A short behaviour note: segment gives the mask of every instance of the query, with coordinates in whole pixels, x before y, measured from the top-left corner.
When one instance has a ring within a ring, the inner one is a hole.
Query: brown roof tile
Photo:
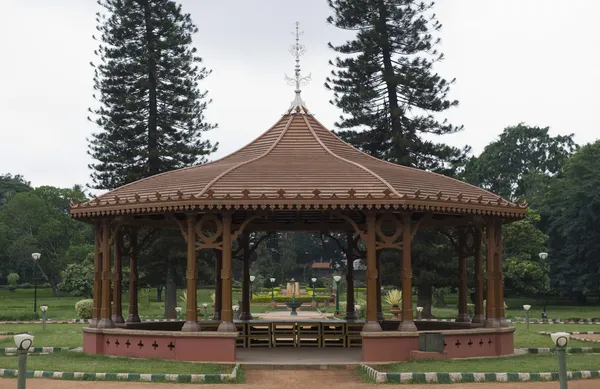
[[[393,204],[401,206],[421,206],[461,213],[470,210],[485,213],[493,212],[513,216],[524,215],[526,207],[508,202],[491,193],[461,181],[437,174],[389,163],[372,157],[346,144],[310,115],[301,112],[284,115],[276,124],[248,145],[219,160],[201,165],[164,173],[143,179],[116,189],[90,202],[72,207],[71,214],[76,217],[120,212],[145,213],[150,205],[171,208],[183,205],[218,206],[255,205],[267,206],[281,205],[326,205],[363,206]]]

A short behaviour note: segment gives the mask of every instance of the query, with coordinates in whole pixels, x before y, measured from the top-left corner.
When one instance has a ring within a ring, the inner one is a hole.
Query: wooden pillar
[[[192,215],[188,214],[186,218],[187,224],[187,228],[186,230],[187,236],[186,240],[187,244],[187,260],[186,275],[187,293],[186,316],[186,321],[182,327],[182,331],[187,332],[195,332],[199,331],[199,326],[197,322],[197,288],[196,279],[197,275],[196,264],[196,215]]]
[[[378,250],[376,254],[376,258],[377,274],[378,274],[377,281],[376,295],[377,305],[377,320],[381,322],[384,318],[382,307],[382,289],[381,278],[382,280],[381,273],[381,263],[380,258],[382,251]]]
[[[111,291],[110,253],[110,223],[109,219],[102,219],[102,271],[101,275],[102,281],[102,300],[100,312],[100,320],[97,325],[97,328],[113,328],[114,324],[111,318],[111,301],[110,297]]]
[[[101,243],[102,239],[102,228],[99,222],[95,222],[95,240],[94,263],[94,273],[93,296],[92,318],[89,323],[89,327],[95,328],[98,324],[100,316],[102,292],[102,281],[101,277],[102,273],[102,247]]]
[[[366,216],[367,229],[365,246],[366,244],[367,278],[367,321],[363,329],[364,332],[376,332],[382,330],[377,318],[377,281],[378,277],[376,245],[376,230],[375,232],[376,217],[375,213],[369,212]]]
[[[126,321],[128,323],[134,323],[141,322],[138,310],[138,280],[139,282],[138,265],[139,249],[137,239],[137,230],[132,229],[130,233],[130,264],[129,287],[129,314]]]
[[[458,257],[459,273],[458,277],[459,281],[458,315],[455,322],[470,322],[467,305],[467,296],[468,292],[467,285],[467,232],[463,229],[458,229]]]
[[[482,227],[477,225],[474,236],[474,247],[475,255],[474,260],[475,264],[474,268],[475,288],[475,299],[474,316],[471,323],[476,323],[485,324],[485,315],[483,305],[484,296],[482,259]]]
[[[347,269],[346,280],[347,284],[346,313],[345,320],[355,320],[358,318],[355,311],[354,281],[353,266],[354,259],[355,243],[352,232],[347,232],[346,236],[347,240],[347,252],[346,250]]]
[[[485,327],[498,327],[499,323],[497,317],[496,300],[496,284],[495,280],[496,276],[495,266],[496,238],[496,230],[494,220],[488,220],[486,223],[486,242],[487,254],[486,263],[487,267],[486,272],[487,294],[486,301],[486,318]]]
[[[496,251],[495,260],[496,282],[496,294],[497,300],[496,304],[497,312],[497,316],[499,323],[500,327],[508,327],[508,323],[505,318],[504,300],[503,281],[503,268],[502,259],[503,253],[502,240],[501,229],[502,231],[501,223],[497,221],[496,226]]]
[[[240,237],[239,241],[243,255],[243,274],[242,297],[242,303],[240,315],[239,320],[252,320],[253,318],[250,312],[250,276],[249,272],[250,256],[249,238],[248,233],[243,233]]]
[[[222,298],[222,282],[221,278],[222,264],[222,251],[217,249],[214,250],[215,256],[215,300],[213,306],[214,313],[212,320],[221,320]]]
[[[113,242],[114,253],[113,276],[113,295],[112,318],[113,323],[124,323],[122,312],[122,284],[121,286],[122,278],[122,244],[123,232],[122,228],[117,227],[115,230]]]
[[[223,226],[222,239],[222,265],[221,276],[222,280],[221,323],[218,328],[218,332],[237,332],[237,329],[233,322],[231,278],[232,268],[232,215],[228,212],[224,212],[222,219]]]
[[[402,226],[403,230],[402,237],[402,301],[402,320],[398,328],[399,331],[417,331],[417,328],[413,320],[412,299],[412,273],[411,250],[412,233],[411,218],[409,214],[402,214]]]

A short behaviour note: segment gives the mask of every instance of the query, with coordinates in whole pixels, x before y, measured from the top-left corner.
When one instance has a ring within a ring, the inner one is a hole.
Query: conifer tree
[[[217,126],[205,121],[204,110],[209,102],[206,97],[207,92],[199,90],[199,82],[210,74],[192,46],[192,35],[198,31],[189,14],[183,13],[181,6],[170,0],[98,0],[105,12],[97,14],[97,18],[100,44],[95,53],[99,58],[99,63],[95,65],[94,86],[99,107],[89,110],[93,115],[93,121],[102,129],[89,139],[89,154],[98,162],[91,165],[93,185],[95,189],[112,189],[130,182],[159,173],[204,162],[208,154],[216,150],[216,145],[202,138],[202,133]]]
[[[403,165],[454,175],[457,165],[464,163],[469,147],[461,149],[434,141],[430,135],[452,134],[463,129],[437,119],[437,114],[457,105],[457,101],[448,99],[448,92],[453,81],[448,81],[436,73],[432,67],[444,57],[435,49],[441,40],[433,35],[442,27],[432,10],[434,3],[414,0],[327,0],[334,13],[327,21],[340,29],[356,31],[356,37],[337,47],[329,43],[331,48],[342,55],[329,63],[337,68],[324,85],[335,93],[331,102],[344,112],[336,126],[340,128],[339,135],[346,141],[365,152],[379,158]]]

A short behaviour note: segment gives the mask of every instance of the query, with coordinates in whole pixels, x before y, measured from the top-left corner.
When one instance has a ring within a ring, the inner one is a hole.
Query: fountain
[[[287,302],[285,303],[288,308],[291,308],[292,312],[291,310],[290,316],[298,316],[297,312],[295,311],[304,303],[300,302],[296,302],[296,281],[292,278],[290,282],[293,286],[292,293],[292,300],[291,302]]]

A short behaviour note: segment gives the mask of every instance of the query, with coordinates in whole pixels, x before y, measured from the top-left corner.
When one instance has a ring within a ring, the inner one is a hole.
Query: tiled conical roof
[[[509,202],[491,193],[461,181],[437,174],[390,163],[372,157],[345,143],[321,124],[303,106],[289,111],[272,127],[248,145],[219,160],[201,165],[163,173],[125,185],[86,203],[72,206],[71,214],[75,217],[139,213],[172,212],[195,208],[229,207],[234,208],[340,208],[384,207],[407,208],[443,212],[492,214],[518,217],[525,214],[526,206]]]

